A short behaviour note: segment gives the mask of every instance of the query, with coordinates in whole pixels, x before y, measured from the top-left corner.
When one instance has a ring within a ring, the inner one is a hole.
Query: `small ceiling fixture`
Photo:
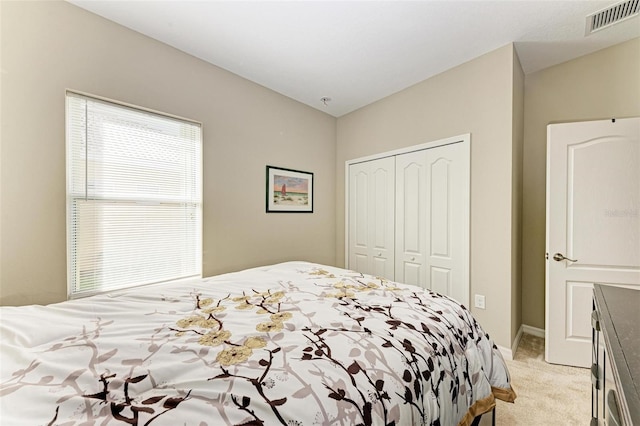
[[[591,14],[586,17],[586,31],[585,35],[589,35],[593,33],[638,15],[640,11],[640,0],[627,0],[615,4],[611,6]]]
[[[326,107],[328,104],[332,99],[329,97],[322,97],[320,100]]]

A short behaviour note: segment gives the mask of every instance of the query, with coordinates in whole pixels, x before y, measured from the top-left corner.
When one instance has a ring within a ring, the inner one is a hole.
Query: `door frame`
[[[470,278],[470,221],[471,199],[471,184],[470,180],[471,172],[471,133],[465,133],[460,135],[428,142],[416,145],[357,158],[345,161],[345,215],[344,220],[345,226],[344,241],[345,247],[344,260],[345,268],[349,269],[349,190],[350,186],[349,175],[349,167],[353,164],[404,154],[456,143],[462,143],[466,145],[469,151],[469,168],[468,172],[469,182],[469,210],[465,221],[464,232],[465,238],[467,245],[467,254],[464,275],[466,283],[467,294],[469,298],[466,302],[465,306],[469,308],[471,287]]]

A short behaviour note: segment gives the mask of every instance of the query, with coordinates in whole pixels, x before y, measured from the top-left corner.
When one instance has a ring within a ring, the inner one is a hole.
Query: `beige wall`
[[[525,81],[524,181],[523,224],[523,259],[522,322],[533,327],[545,328],[545,272],[546,170],[546,126],[552,123],[640,116],[640,39],[635,39],[526,76]]]
[[[472,309],[475,316],[499,345],[510,348],[513,334],[513,318],[519,318],[519,303],[512,301],[512,294],[518,283],[513,283],[512,270],[519,262],[513,255],[512,224],[518,215],[515,211],[519,189],[514,186],[518,173],[512,166],[518,142],[513,142],[514,127],[523,120],[513,114],[514,103],[521,102],[522,94],[513,90],[514,83],[521,83],[521,71],[513,72],[518,62],[512,45],[507,45],[338,119],[337,133],[336,182],[336,222],[337,226],[336,255],[338,264],[344,264],[344,232],[345,226],[344,173],[345,161],[352,159],[471,132],[471,260],[470,270],[472,294],[477,293],[486,295],[487,310]]]
[[[335,118],[313,109],[69,4],[69,2],[1,2],[1,138],[0,283],[0,305],[58,302],[66,298],[65,165],[64,109],[66,88],[73,89],[189,118],[204,123],[204,276],[274,262],[297,259],[333,264],[335,260]],[[266,164],[315,172],[315,212],[311,214],[265,214],[265,168]]]

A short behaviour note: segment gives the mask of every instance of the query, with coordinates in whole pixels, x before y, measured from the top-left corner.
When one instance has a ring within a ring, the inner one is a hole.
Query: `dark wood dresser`
[[[594,309],[592,317],[593,364],[591,369],[592,383],[592,418],[591,425],[624,426],[640,425],[640,290],[595,284],[594,289]]]

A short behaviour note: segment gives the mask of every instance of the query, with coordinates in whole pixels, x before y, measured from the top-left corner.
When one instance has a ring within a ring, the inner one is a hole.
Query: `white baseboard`
[[[537,337],[545,338],[545,330],[531,326],[523,324],[521,328],[523,332]]]
[[[513,342],[511,348],[507,348],[502,346],[496,345],[505,359],[509,360],[513,360],[513,356],[516,352],[523,334],[526,333],[538,337],[545,338],[545,330],[527,325],[522,324],[519,329]]]
[[[505,360],[513,360],[513,352],[512,350],[502,346],[498,345],[497,346],[500,351],[502,355]]]
[[[502,354],[505,359],[509,360],[513,360],[513,356],[516,352],[518,346],[523,333],[523,329],[522,325],[519,329],[513,342],[511,348],[507,348],[499,346],[498,347]]]

